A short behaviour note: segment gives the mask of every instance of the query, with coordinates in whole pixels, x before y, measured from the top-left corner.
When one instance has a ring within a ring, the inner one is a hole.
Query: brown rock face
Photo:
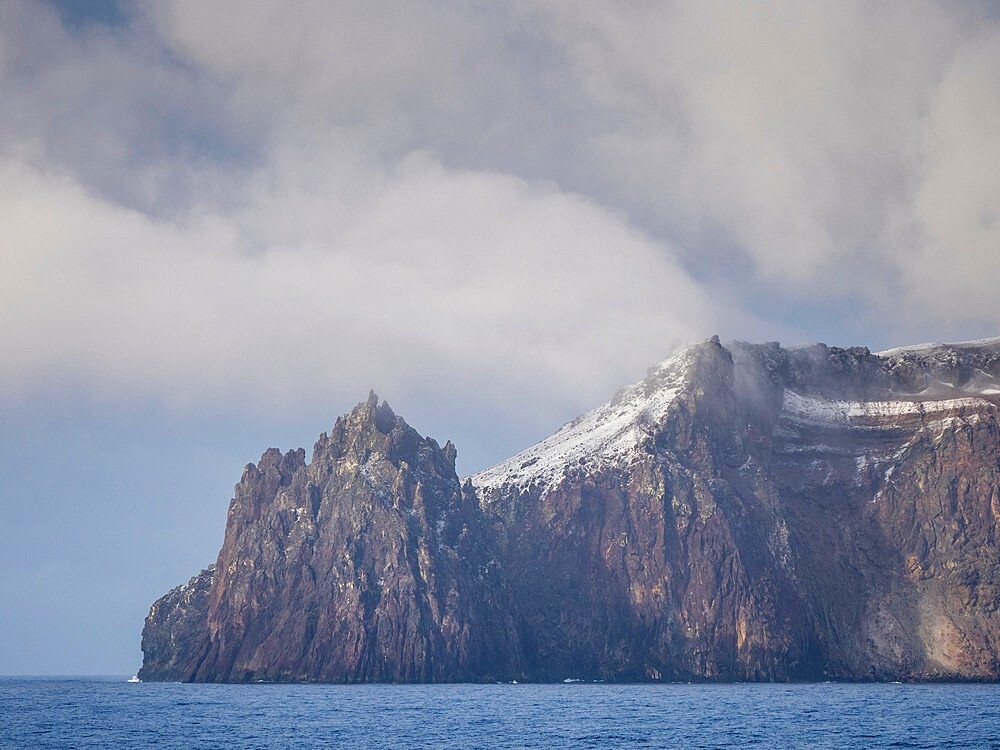
[[[207,615],[209,598],[214,576],[214,564],[190,580],[187,584],[174,588],[152,606],[143,632],[141,645],[145,660],[139,672],[140,679],[182,679],[190,673],[192,665],[200,659],[204,649],[204,629]]]
[[[874,355],[866,349],[735,344],[726,349],[714,338],[652,368],[646,378],[542,442],[459,485],[452,448],[421,437],[374,397],[338,422],[330,437],[321,436],[309,465],[301,452],[268,451],[238,484],[217,565],[154,603],[143,634],[143,679],[397,681],[588,678],[609,680],[1000,679],[1000,342],[926,346]]]
[[[225,540],[212,579],[188,614],[176,615],[177,589],[153,606],[144,631],[145,660],[140,678],[203,681],[433,681],[512,678],[520,667],[520,656],[506,602],[502,572],[483,537],[490,532],[471,492],[463,492],[454,468],[455,449],[421,437],[373,395],[316,442],[313,461],[306,466],[303,451],[267,451],[256,466],[248,464],[230,507]],[[192,625],[182,653],[159,647],[182,622]]]
[[[526,655],[542,678],[769,680],[817,677],[824,662],[796,579],[785,516],[774,483],[754,470],[745,412],[735,397],[732,356],[715,341],[690,351],[668,373],[667,387],[656,372],[639,387],[639,391],[676,390],[673,400],[640,431],[638,450],[620,456],[596,446],[597,457],[564,469],[547,480],[508,484],[491,471],[483,477],[485,502],[506,533],[504,554],[522,619]],[[624,410],[644,412],[656,408],[642,392],[625,396]]]
[[[712,340],[652,369],[647,379],[537,445],[474,478],[487,514],[496,519],[526,658],[537,678],[784,680],[795,679],[1000,679],[1000,559],[997,534],[1000,520],[1000,432],[996,402],[1000,389],[1000,345],[996,342],[871,354],[868,350],[737,345],[728,350]]]

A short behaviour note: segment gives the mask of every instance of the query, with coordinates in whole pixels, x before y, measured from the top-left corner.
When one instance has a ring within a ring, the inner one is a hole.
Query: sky
[[[459,472],[469,474],[523,449],[634,380],[681,344],[710,337],[871,347],[1000,334],[1000,6],[984,2],[866,2],[420,1],[362,2],[223,0],[5,0],[0,5],[0,630],[0,674],[133,674],[139,666],[141,625],[152,601],[216,559],[234,483],[267,447],[307,447],[373,388],[422,433],[457,443]]]

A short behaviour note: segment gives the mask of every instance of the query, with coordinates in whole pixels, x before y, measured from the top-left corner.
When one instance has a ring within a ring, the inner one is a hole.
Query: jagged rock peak
[[[367,400],[359,403],[347,414],[339,417],[330,433],[322,432],[314,445],[312,463],[336,461],[349,456],[361,466],[374,457],[384,458],[398,465],[401,460],[416,466],[428,461],[446,466],[454,472],[457,453],[455,446],[449,440],[442,448],[434,438],[423,436],[392,410],[388,402],[380,400],[375,392],[371,391]]]
[[[265,450],[257,464],[252,463],[246,464],[239,486],[252,486],[262,484],[269,484],[275,487],[286,486],[291,480],[295,473],[306,466],[305,459],[305,452],[303,448],[290,450],[283,454],[280,449],[272,447]]]
[[[360,426],[369,425],[373,426],[380,432],[387,435],[398,425],[407,426],[404,420],[398,417],[386,401],[382,401],[373,389],[371,390],[366,401],[360,403],[345,417],[339,418],[354,426]]]
[[[314,446],[313,462],[338,460],[348,456],[362,464],[375,454],[394,459],[412,457],[425,442],[424,438],[393,411],[387,402],[381,401],[375,392],[371,391],[367,400],[359,403],[347,414],[337,419],[329,435],[323,432]]]
[[[221,681],[425,681],[520,678],[519,649],[497,562],[492,558],[491,530],[471,491],[464,494],[454,468],[455,448],[421,436],[373,393],[318,439],[312,463],[306,465],[302,448],[285,454],[273,448],[266,451],[257,465],[249,464],[235,491],[216,568],[171,591],[152,606],[143,635],[143,678]]]

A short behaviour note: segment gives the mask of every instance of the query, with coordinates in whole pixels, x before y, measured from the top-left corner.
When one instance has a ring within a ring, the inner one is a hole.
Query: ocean
[[[129,684],[122,678],[0,678],[0,748],[401,748],[931,748],[1000,748],[1000,685],[801,684],[513,685],[221,685],[154,683]]]

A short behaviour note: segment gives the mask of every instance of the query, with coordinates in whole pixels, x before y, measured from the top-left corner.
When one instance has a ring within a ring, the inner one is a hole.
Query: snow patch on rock
[[[975,397],[917,401],[913,400],[871,401],[829,400],[800,394],[786,388],[781,415],[783,419],[804,424],[823,425],[831,424],[851,426],[869,426],[880,421],[898,417],[929,415],[966,409],[974,409],[992,405],[989,401]]]
[[[635,455],[637,448],[664,419],[685,384],[695,355],[695,348],[689,348],[651,368],[644,380],[621,390],[611,401],[578,417],[544,440],[508,459],[472,477],[471,481],[480,490],[512,485],[525,488],[534,484],[546,486],[562,477],[567,468],[590,462],[600,465],[624,464]]]

